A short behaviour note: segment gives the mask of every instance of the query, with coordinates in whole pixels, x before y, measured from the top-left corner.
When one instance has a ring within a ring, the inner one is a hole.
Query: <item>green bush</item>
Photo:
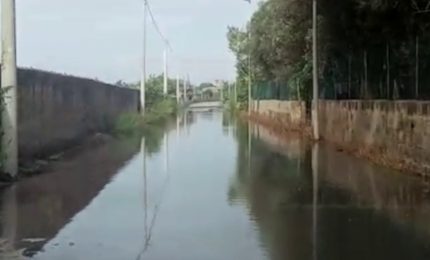
[[[143,116],[137,113],[127,113],[119,116],[115,123],[114,130],[114,134],[124,136],[136,135],[140,135],[144,133],[146,129],[156,126],[166,121],[170,117],[176,114],[177,110],[177,106],[175,101],[169,98],[167,98],[155,103],[149,108],[147,110]]]

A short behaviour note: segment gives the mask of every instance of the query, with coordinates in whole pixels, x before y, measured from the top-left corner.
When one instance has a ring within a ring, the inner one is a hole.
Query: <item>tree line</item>
[[[346,99],[430,99],[430,57],[430,0],[318,0],[318,66],[321,98]],[[245,28],[229,27],[227,34],[230,49],[236,55],[237,79],[239,86],[239,96],[243,101],[246,97],[248,77],[252,76],[253,95],[256,99],[260,97],[310,100],[312,91],[312,0],[268,0],[260,3],[258,10],[252,16]]]

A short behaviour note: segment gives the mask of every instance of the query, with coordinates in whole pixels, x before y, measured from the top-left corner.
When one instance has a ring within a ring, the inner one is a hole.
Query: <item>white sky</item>
[[[31,67],[98,79],[109,82],[120,80],[135,81],[139,79],[142,31],[142,0],[17,0],[17,21],[18,65],[24,67]],[[148,0],[161,29],[170,41],[173,51],[170,56],[170,76],[190,74],[191,80],[196,83],[218,79],[234,79],[234,57],[229,51],[226,37],[227,25],[244,26],[257,4],[250,5],[243,0]],[[152,25],[148,25],[148,73],[161,73],[163,45]]]

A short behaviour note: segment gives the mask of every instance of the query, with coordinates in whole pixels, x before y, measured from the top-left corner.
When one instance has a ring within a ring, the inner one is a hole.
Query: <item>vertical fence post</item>
[[[419,37],[417,33],[416,40],[416,57],[415,62],[416,60],[415,73],[415,98],[418,99],[419,97]]]
[[[387,89],[386,94],[388,100],[390,97],[390,51],[388,42],[387,41],[386,48],[386,67]]]

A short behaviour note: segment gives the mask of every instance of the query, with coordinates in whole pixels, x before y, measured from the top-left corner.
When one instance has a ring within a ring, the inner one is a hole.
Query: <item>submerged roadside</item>
[[[320,112],[319,125],[320,123],[321,142],[326,142],[340,150],[383,166],[406,173],[426,178],[430,176],[430,149],[428,145],[430,138],[426,126],[428,121],[427,104],[420,102],[382,101],[321,101],[319,108]],[[240,112],[241,116],[253,122],[266,126],[281,136],[288,137],[292,135],[299,135],[312,141],[312,127],[309,119],[310,113],[304,101],[261,100],[252,102],[252,113]]]

